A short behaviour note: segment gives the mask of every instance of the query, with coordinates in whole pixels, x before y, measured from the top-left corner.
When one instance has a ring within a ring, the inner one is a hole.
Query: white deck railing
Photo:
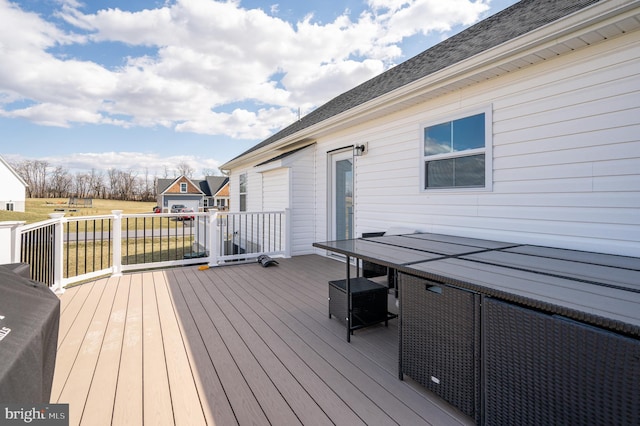
[[[0,245],[10,249],[9,262],[25,262],[30,264],[32,279],[45,283],[58,293],[67,285],[105,275],[118,275],[125,271],[197,264],[216,266],[230,262],[251,261],[263,254],[278,257],[290,257],[290,215],[288,211],[239,213],[219,212],[198,213],[124,214],[120,211],[113,211],[111,215],[75,217],[66,218],[61,213],[51,214],[49,220],[29,225],[12,223],[11,233],[0,233]]]

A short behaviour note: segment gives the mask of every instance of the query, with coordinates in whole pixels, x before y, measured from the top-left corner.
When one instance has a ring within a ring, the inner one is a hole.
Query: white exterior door
[[[329,210],[328,215],[330,224],[328,228],[330,233],[329,240],[339,240],[350,239],[354,237],[354,202],[353,157],[353,153],[352,149],[348,149],[330,154]]]

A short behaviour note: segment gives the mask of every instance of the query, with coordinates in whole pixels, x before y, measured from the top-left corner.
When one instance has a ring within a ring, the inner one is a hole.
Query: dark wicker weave
[[[387,320],[387,288],[381,285],[361,277],[351,279],[352,317],[351,329],[358,328]],[[346,284],[346,280],[329,281],[329,316],[336,316],[341,322],[346,323],[347,313]]]
[[[480,348],[479,305],[479,295],[424,279],[404,274],[399,274],[401,306],[402,310],[401,341],[401,371],[475,419],[479,421],[479,352]]]
[[[485,369],[484,416],[486,425],[509,425],[518,424],[541,425],[640,425],[640,341],[561,317],[539,312],[485,297],[483,309],[485,331],[484,336]]]

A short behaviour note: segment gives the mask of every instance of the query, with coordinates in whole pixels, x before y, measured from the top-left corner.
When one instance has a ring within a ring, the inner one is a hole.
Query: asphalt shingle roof
[[[234,158],[232,161],[302,130],[424,77],[525,34],[602,0],[523,0],[518,3],[476,24],[377,76],[334,98],[302,118]]]

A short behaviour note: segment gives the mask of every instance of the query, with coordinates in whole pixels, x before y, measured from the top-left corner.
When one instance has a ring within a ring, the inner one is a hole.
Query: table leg
[[[350,257],[348,254],[346,257],[346,288],[347,310],[347,316],[346,320],[347,326],[347,342],[350,342],[351,331],[352,315],[351,297],[350,286]]]

